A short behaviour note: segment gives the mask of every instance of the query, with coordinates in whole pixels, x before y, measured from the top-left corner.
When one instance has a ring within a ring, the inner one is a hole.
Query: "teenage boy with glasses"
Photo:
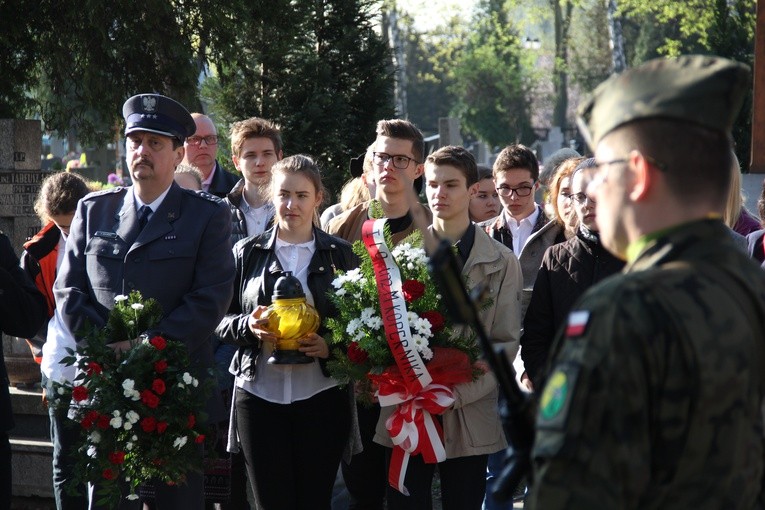
[[[543,207],[535,202],[534,193],[539,187],[539,165],[535,155],[528,147],[520,144],[506,146],[498,156],[493,166],[494,183],[504,210],[496,218],[477,224],[492,237],[502,243],[513,251],[519,260],[523,277],[523,287],[521,303],[521,318],[525,315],[544,254],[551,245],[565,241],[564,229],[558,222],[550,220],[545,214]],[[489,455],[487,479],[487,494],[491,491],[495,478],[502,469],[505,455],[501,452]],[[520,354],[514,360],[518,381],[528,390],[532,389],[530,380],[525,372]],[[488,495],[484,507],[488,510],[497,510],[512,507],[508,502],[504,505],[494,502]]]

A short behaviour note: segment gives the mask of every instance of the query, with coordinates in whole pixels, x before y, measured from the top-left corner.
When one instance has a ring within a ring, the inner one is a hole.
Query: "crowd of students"
[[[454,388],[455,403],[438,418],[443,426],[446,460],[434,466],[413,455],[406,471],[407,496],[387,484],[387,472],[393,446],[384,424],[391,410],[354,404],[354,388],[340,387],[325,368],[332,356],[324,320],[336,312],[327,295],[336,270],[351,270],[360,264],[350,245],[361,238],[362,226],[376,208],[387,218],[394,245],[415,231],[412,206],[427,218],[432,234],[453,244],[469,291],[482,286],[487,305],[480,307],[481,324],[515,367],[517,380],[529,393],[545,386],[553,340],[577,300],[590,286],[622,270],[624,263],[601,245],[593,195],[586,192],[597,162],[567,151],[549,158],[542,183],[538,159],[527,146],[510,144],[499,153],[492,168],[478,166],[469,150],[449,145],[426,155],[422,132],[411,122],[398,119],[378,121],[375,138],[363,156],[356,159],[340,203],[325,210],[320,168],[309,155],[285,155],[280,128],[268,120],[252,118],[233,123],[230,134],[232,161],[242,178],[227,172],[215,158],[218,139],[215,124],[204,114],[189,114],[181,105],[164,96],[145,94],[128,99],[124,107],[127,160],[133,185],[88,195],[87,185],[73,173],[54,174],[44,182],[38,204],[45,227],[26,245],[21,264],[44,297],[48,321],[29,341],[35,356],[41,363],[45,382],[72,378],[57,362],[62,350],[84,340],[73,333],[86,318],[96,325],[103,321],[114,296],[135,289],[162,301],[166,316],[156,330],[186,343],[194,360],[218,367],[218,388],[208,408],[212,420],[224,425],[220,441],[232,455],[232,496],[222,507],[277,509],[331,509],[335,475],[340,468],[352,509],[431,509],[435,469],[440,475],[441,505],[446,510],[508,508],[511,503],[494,502],[490,493],[508,446],[499,417],[497,381],[490,371]],[[296,276],[323,321],[317,332],[302,338],[300,350],[316,362],[297,365],[267,364],[276,340],[259,317],[272,301],[275,281],[286,270]],[[58,508],[96,508],[84,487],[76,497],[65,492],[76,428],[59,412],[51,411],[51,433],[54,445],[54,490]],[[151,508],[205,508],[201,478],[190,477],[186,486],[158,488],[156,500],[144,502]],[[427,201],[411,205],[409,197],[413,186]],[[138,228],[138,212],[148,210],[148,223]],[[177,240],[186,251],[177,253],[165,243]],[[124,501],[120,508],[134,508],[139,502]]]

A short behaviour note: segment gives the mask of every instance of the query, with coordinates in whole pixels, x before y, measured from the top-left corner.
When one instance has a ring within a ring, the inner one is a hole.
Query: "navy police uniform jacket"
[[[163,317],[154,330],[147,332],[185,342],[192,362],[206,368],[213,367],[213,352],[208,338],[227,310],[233,293],[234,263],[230,245],[231,219],[229,209],[221,200],[208,194],[186,190],[173,183],[167,195],[141,232],[131,188],[119,188],[90,194],[80,201],[72,224],[65,255],[54,289],[58,309],[64,321],[79,343],[82,339],[78,334],[88,322],[95,327],[103,327],[117,295],[140,291],[145,299],[154,298],[162,307]],[[222,404],[218,402],[207,409],[212,418],[222,417]]]

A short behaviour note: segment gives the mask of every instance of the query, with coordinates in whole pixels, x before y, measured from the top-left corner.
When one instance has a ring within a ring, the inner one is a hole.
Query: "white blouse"
[[[327,389],[337,386],[337,381],[324,375],[317,360],[310,364],[284,365],[274,365],[266,363],[272,352],[272,343],[262,342],[261,354],[257,357],[254,381],[248,381],[238,376],[236,382],[237,387],[270,402],[285,404],[307,399]],[[275,253],[284,271],[290,271],[300,282],[306,295],[307,302],[313,306],[314,300],[308,285],[308,267],[315,251],[315,239],[305,243],[293,244],[282,241],[277,236]]]

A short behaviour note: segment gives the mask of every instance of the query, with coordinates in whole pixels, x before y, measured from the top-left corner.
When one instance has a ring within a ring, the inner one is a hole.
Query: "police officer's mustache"
[[[141,158],[134,162],[134,167],[136,167],[140,165],[144,165],[149,167],[153,169],[153,163],[147,159]]]

